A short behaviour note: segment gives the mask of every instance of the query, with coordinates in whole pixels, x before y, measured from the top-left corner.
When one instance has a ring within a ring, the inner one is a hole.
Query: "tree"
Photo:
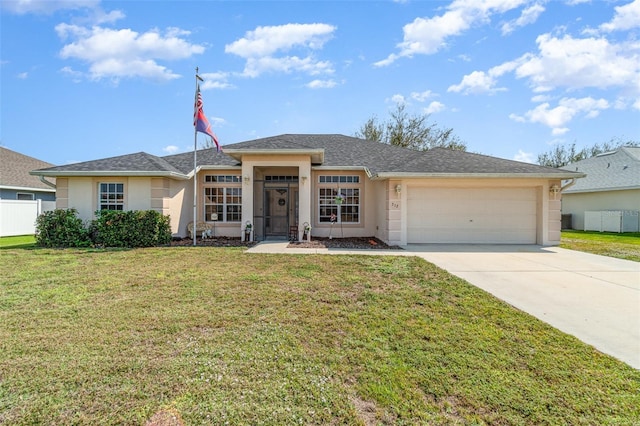
[[[384,123],[378,122],[378,118],[374,116],[368,119],[355,134],[356,137],[411,149],[423,151],[439,147],[463,151],[467,150],[466,143],[453,133],[453,128],[438,128],[437,123],[427,123],[429,115],[408,115],[405,103],[398,103],[395,111],[391,113],[390,119]]]
[[[632,147],[640,146],[640,142],[631,140],[624,141],[622,138],[612,138],[610,141],[599,144],[597,143],[592,146],[577,150],[575,142],[569,145],[556,145],[549,151],[538,155],[537,160],[539,165],[557,168],[601,154],[601,153],[613,151],[623,146]]]

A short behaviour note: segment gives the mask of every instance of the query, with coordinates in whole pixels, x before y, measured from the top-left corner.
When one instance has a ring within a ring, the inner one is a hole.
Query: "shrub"
[[[171,240],[170,221],[169,217],[152,210],[140,211],[122,211],[102,210],[96,212],[96,217],[91,226],[91,232],[94,243],[106,247],[149,247],[169,244]]]
[[[36,220],[36,245],[43,247],[86,247],[91,246],[91,242],[88,230],[85,227],[82,220],[77,215],[77,209],[57,209],[45,212],[38,216]]]

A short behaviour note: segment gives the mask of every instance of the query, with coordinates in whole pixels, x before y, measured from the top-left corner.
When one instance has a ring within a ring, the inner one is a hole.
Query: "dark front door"
[[[269,187],[264,189],[265,234],[266,237],[272,236],[287,237],[289,226],[289,194],[290,192],[288,187],[281,187],[273,188]]]

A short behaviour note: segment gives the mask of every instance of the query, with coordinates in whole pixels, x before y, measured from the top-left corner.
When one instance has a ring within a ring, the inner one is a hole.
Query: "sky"
[[[283,1],[200,1],[2,0],[0,7],[0,146],[58,165],[141,152],[161,156],[190,151],[205,144],[208,138],[200,133],[194,141],[193,117],[196,67],[204,81],[200,83],[204,111],[222,145],[288,133],[320,133],[354,135],[370,117],[384,123],[401,102],[410,115],[428,115],[428,123],[452,130],[472,152],[535,163],[538,154],[550,151],[556,144],[575,144],[579,148],[613,140],[640,140],[640,0],[625,0]]]

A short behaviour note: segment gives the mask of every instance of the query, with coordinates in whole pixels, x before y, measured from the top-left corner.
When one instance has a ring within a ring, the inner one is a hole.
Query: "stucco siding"
[[[68,208],[75,208],[78,212],[78,216],[85,221],[89,221],[93,219],[95,210],[97,210],[97,190],[94,184],[93,178],[89,177],[68,178]]]
[[[640,189],[635,189],[631,190],[606,191],[596,192],[574,193],[562,194],[562,214],[571,214],[571,223],[573,229],[580,230],[584,230],[584,211],[591,211],[626,210],[640,210]]]

